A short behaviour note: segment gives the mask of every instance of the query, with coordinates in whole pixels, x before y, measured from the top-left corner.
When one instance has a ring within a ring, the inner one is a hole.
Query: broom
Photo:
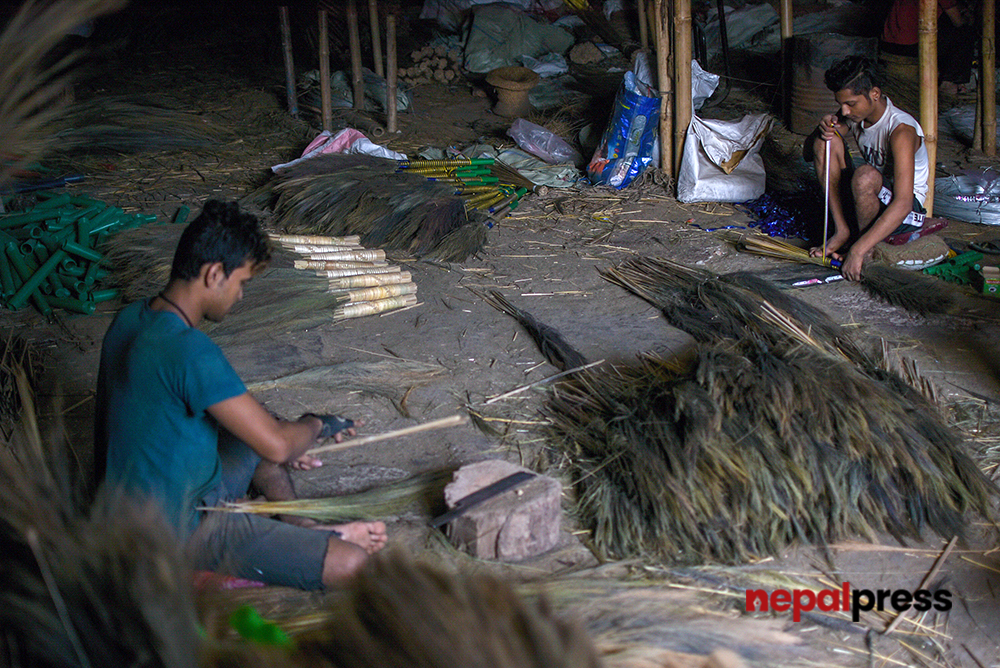
[[[953,286],[922,273],[869,261],[863,264],[860,285],[872,296],[888,303],[922,315],[931,314],[954,314],[962,310],[963,296]],[[731,231],[720,232],[721,238],[732,243],[740,250],[763,256],[836,268],[841,266],[841,261],[828,257],[812,257],[808,250],[766,235],[754,234],[743,234]]]
[[[539,321],[530,314],[518,308],[511,303],[499,292],[492,290],[488,293],[482,293],[474,289],[468,288],[474,293],[496,309],[516,319],[529,333],[548,362],[563,371],[584,366],[587,362],[583,355],[576,350],[566,341],[558,330]]]

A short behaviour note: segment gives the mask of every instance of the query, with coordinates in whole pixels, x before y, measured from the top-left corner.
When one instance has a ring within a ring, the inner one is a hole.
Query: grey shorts
[[[187,541],[185,548],[194,568],[222,573],[245,579],[308,590],[322,589],[322,571],[331,533],[297,526],[256,514],[203,511],[197,528]],[[201,505],[210,507],[245,497],[260,459],[250,448],[233,437],[224,439],[220,435],[220,457],[222,461],[222,480],[218,488],[204,498]]]

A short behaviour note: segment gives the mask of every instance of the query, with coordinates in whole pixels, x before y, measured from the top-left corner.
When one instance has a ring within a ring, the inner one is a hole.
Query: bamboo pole
[[[345,449],[380,441],[392,439],[413,434],[465,424],[468,420],[466,416],[460,414],[456,414],[451,416],[433,421],[380,434],[347,440],[339,443],[334,443],[310,449],[305,454],[313,455],[325,452]]]
[[[793,13],[792,0],[781,0],[780,7],[781,51],[781,71],[780,76],[782,95],[782,111],[785,122],[791,125],[792,67],[793,55]]]
[[[937,56],[937,14],[938,0],[920,0],[920,8],[918,22],[918,47],[920,87],[920,117],[929,164],[928,189],[925,204],[927,216],[933,216],[934,183],[938,129],[938,79]]]
[[[680,161],[687,132],[693,115],[691,85],[692,37],[691,0],[674,0],[674,38],[675,50],[674,54],[675,75],[674,79],[675,101],[674,147],[673,151],[674,163],[674,173],[678,174],[680,170]]]
[[[386,130],[390,133],[398,133],[397,120],[397,84],[398,76],[396,44],[396,17],[393,12],[386,15],[386,55],[387,77],[386,102]]]
[[[289,11],[288,6],[279,6],[279,18],[286,77],[286,90],[287,104],[290,115],[297,118],[299,114],[296,89],[295,72],[293,57]]]
[[[349,37],[352,78],[353,109],[359,111],[364,109],[364,84],[363,80],[357,7],[356,0],[348,0],[346,13]]]
[[[640,43],[640,47],[644,50],[648,48],[648,34],[647,23],[646,4],[645,0],[637,0],[636,4],[637,6],[638,20]]]
[[[368,0],[372,47],[374,63],[374,72],[380,77],[384,77],[380,38],[380,25],[377,0]]]
[[[668,179],[674,176],[673,165],[673,123],[671,90],[672,80],[669,71],[670,36],[666,29],[666,18],[664,14],[664,0],[653,0],[653,28],[657,60],[657,75],[660,97],[660,115],[659,126],[660,148],[660,167],[662,172]]]
[[[986,155],[992,157],[996,155],[996,88],[995,61],[996,57],[995,44],[995,3],[991,0],[983,1],[981,60],[982,74],[979,88],[982,92],[982,124],[983,150]]]
[[[318,13],[319,29],[319,60],[322,126],[324,131],[332,131],[332,106],[330,76],[330,64],[329,43],[327,23],[327,12],[321,8]]]

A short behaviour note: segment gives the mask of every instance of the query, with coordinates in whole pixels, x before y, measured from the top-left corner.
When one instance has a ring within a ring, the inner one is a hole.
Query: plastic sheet
[[[960,221],[993,225],[1000,225],[1000,172],[990,169],[983,170],[969,170],[959,174],[935,180],[934,215]]]

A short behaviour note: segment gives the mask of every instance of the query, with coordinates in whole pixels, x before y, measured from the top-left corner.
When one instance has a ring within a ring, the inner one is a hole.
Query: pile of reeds
[[[587,370],[557,386],[547,407],[553,442],[570,455],[582,517],[600,551],[617,556],[656,556],[667,560],[736,562],[776,553],[795,540],[822,546],[847,536],[887,533],[901,540],[930,530],[947,537],[964,534],[967,511],[987,513],[996,490],[966,454],[960,438],[946,426],[933,405],[880,362],[878,352],[864,350],[823,313],[746,274],[719,276],[660,259],[638,258],[604,272],[604,276],[657,306],[670,324],[690,333],[699,344],[694,358],[684,361],[643,357],[635,366]]]
[[[358,236],[365,247],[399,251],[419,258],[460,262],[481,250],[486,242],[488,229],[517,206],[520,200],[534,185],[516,170],[493,159],[402,160],[397,161],[356,154],[330,154],[313,157],[280,170],[268,190],[276,197],[274,204],[278,227],[289,234],[341,237]]]
[[[597,668],[602,664],[591,640],[578,624],[559,617],[544,598],[533,600],[520,595],[512,584],[492,575],[464,573],[416,559],[401,552],[391,551],[373,557],[359,575],[346,584],[342,593],[327,600],[320,615],[311,615],[306,630],[294,634],[294,645],[283,649],[285,659],[276,665],[288,665],[348,668],[387,668],[481,666],[495,668]],[[248,665],[245,661],[234,662],[234,654],[222,645],[203,665]],[[289,629],[294,619],[278,625]],[[252,660],[249,665],[275,665]]]
[[[165,287],[169,278],[174,251],[186,225],[178,224],[143,226],[116,234],[104,240],[101,249],[106,259],[109,272],[107,279],[111,286],[117,288],[126,303],[150,297]]]
[[[77,26],[100,15],[114,11],[125,5],[124,0],[58,0],[50,3],[25,2],[7,23],[0,35],[0,62],[4,63],[0,76],[0,99],[4,100],[0,112],[0,154],[5,162],[0,166],[0,184],[6,182],[17,169],[42,157],[51,149],[53,124],[66,110],[73,73],[72,68],[79,60],[79,53],[71,53],[53,61],[51,56],[64,38]]]
[[[0,474],[5,482],[0,488],[0,549],[5,559],[0,574],[0,664],[10,666],[67,666],[156,665],[174,668],[194,668],[200,642],[191,585],[191,573],[184,560],[181,548],[156,507],[103,491],[91,505],[86,502],[89,493],[57,439],[41,439],[27,382],[19,382],[22,429],[16,430],[12,439],[0,451]]]
[[[330,154],[317,156],[280,171],[271,187],[277,198],[275,206],[278,227],[288,234],[332,236],[358,236],[364,246],[404,252],[420,258],[461,261],[480,250],[486,242],[487,228],[480,215],[468,210],[464,199],[456,193],[453,183],[432,181],[421,175],[399,170],[396,161],[361,155]]]
[[[389,265],[382,249],[367,249],[360,245],[360,236],[341,237],[271,234],[271,240],[300,259],[294,260],[294,269],[314,271],[317,277],[328,279],[328,292],[338,299],[333,315],[334,321],[383,313],[417,304],[417,286],[412,281],[411,273],[402,271],[399,265]]]
[[[73,156],[92,154],[100,155],[204,148],[219,141],[224,131],[209,124],[204,116],[173,107],[165,101],[157,101],[136,96],[114,96],[94,99],[78,103],[67,109],[56,127],[54,153]]]

